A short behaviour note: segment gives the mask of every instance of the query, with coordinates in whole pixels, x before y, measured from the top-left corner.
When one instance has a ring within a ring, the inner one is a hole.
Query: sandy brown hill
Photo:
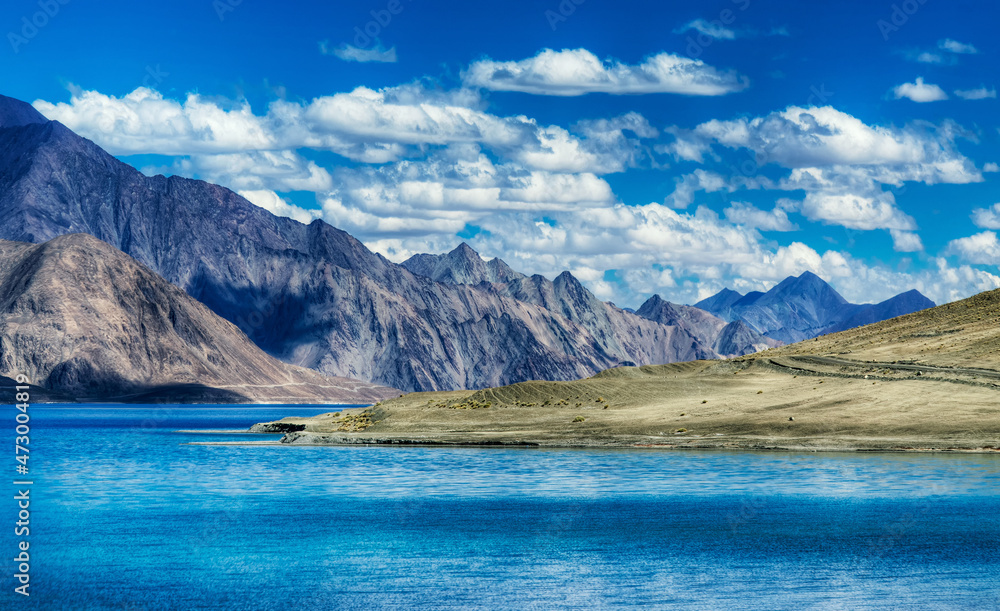
[[[860,328],[726,361],[704,361],[658,366],[616,368],[574,382],[528,382],[475,392],[415,393],[383,403],[363,413],[346,413],[284,422],[302,429],[287,433],[284,443],[497,443],[563,446],[648,446],[674,448],[753,448],[826,450],[961,451],[1000,453],[1000,291],[993,292]]]
[[[963,367],[1000,369],[1000,289],[976,295],[970,298],[862,327],[824,336],[811,340],[768,351],[767,356],[800,355],[835,355],[857,361],[873,360],[878,362],[907,360],[942,367]]]
[[[282,363],[261,351],[236,327],[125,254],[92,236],[72,233],[38,245],[0,240],[0,372],[7,376],[25,373],[34,384],[65,395],[91,400],[174,401],[366,403],[399,394],[393,389],[348,379],[323,376],[311,370]]]

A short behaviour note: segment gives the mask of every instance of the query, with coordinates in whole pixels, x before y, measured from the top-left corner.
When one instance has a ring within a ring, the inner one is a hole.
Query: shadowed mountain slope
[[[311,370],[282,363],[261,351],[238,329],[171,284],[107,244],[85,234],[69,234],[38,245],[0,240],[0,370],[9,377],[20,373],[47,390],[82,399],[195,402],[261,402],[368,403],[400,394],[396,390],[353,380],[323,376]]]

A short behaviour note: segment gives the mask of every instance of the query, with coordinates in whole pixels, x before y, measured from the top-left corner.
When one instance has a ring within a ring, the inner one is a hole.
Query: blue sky
[[[653,293],[688,304],[728,286],[744,292],[768,288],[788,275],[813,270],[854,301],[876,301],[915,287],[940,303],[1000,286],[1000,196],[996,195],[1000,157],[996,89],[996,8],[988,2],[807,2],[740,0],[692,3],[585,0],[485,3],[384,0],[332,3],[207,0],[152,3],[82,0],[10,0],[0,11],[2,93],[25,100],[145,172],[191,176],[226,185],[276,213],[306,221],[322,217],[397,262],[416,252],[444,252],[464,239],[487,257],[500,256],[517,269],[552,276],[568,268],[602,298],[633,308]]]

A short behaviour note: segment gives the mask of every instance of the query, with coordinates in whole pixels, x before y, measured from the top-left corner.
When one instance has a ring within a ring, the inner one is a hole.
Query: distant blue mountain
[[[829,333],[841,331],[882,321],[925,309],[935,307],[935,303],[916,290],[911,290],[874,305],[863,306],[854,316],[842,322],[831,325],[825,332]]]
[[[787,278],[766,293],[754,292],[743,295],[728,288],[694,305],[728,321],[742,320],[755,331],[768,337],[787,343],[809,339],[825,333],[840,331],[888,319],[931,307],[936,305],[916,290],[912,290],[878,304],[851,304],[826,282],[810,271],[799,276]]]

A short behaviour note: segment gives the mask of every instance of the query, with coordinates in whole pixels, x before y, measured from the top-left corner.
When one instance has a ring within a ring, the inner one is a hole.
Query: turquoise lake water
[[[2,504],[3,609],[542,609],[559,608],[770,609],[999,609],[1000,596],[1000,457],[967,455],[837,454],[377,447],[262,447],[185,445],[192,441],[258,439],[262,436],[201,435],[175,432],[180,429],[234,429],[288,415],[308,415],[330,411],[331,407],[33,406],[31,426],[31,597],[13,595],[16,509],[12,485]],[[13,423],[7,429],[11,480],[14,476]]]

